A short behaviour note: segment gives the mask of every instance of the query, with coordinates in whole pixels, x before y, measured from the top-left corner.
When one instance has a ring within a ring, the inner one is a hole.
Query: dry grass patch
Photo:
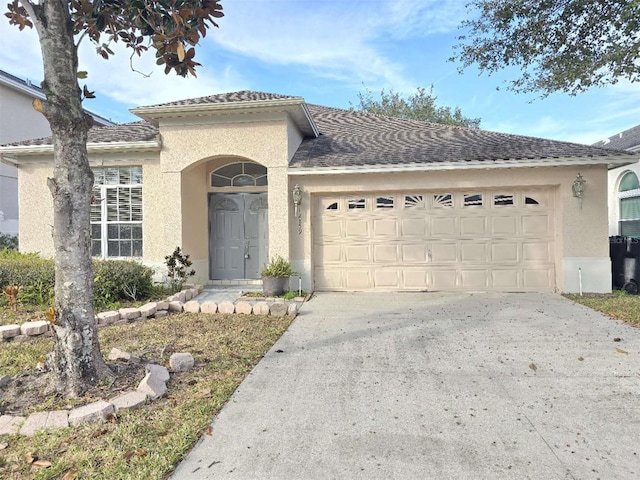
[[[622,291],[615,291],[609,294],[584,294],[582,297],[578,295],[565,295],[565,297],[575,302],[586,306],[603,313],[613,318],[625,321],[625,322],[634,326],[640,326],[640,295],[630,295]]]
[[[183,351],[193,353],[197,366],[190,372],[174,374],[168,384],[168,396],[131,412],[119,414],[109,422],[39,433],[33,439],[19,436],[0,437],[0,444],[7,443],[7,448],[0,450],[0,479],[72,479],[163,479],[188,452],[200,436],[206,433],[208,425],[242,380],[287,328],[291,321],[291,317],[273,317],[234,315],[183,314],[120,326],[105,327],[99,331],[103,355],[115,346],[147,360],[165,364],[172,352]],[[38,356],[50,350],[50,339],[43,338],[21,344],[5,343],[0,354],[0,373],[14,374],[33,367]],[[25,460],[28,455],[51,462],[51,467],[36,469]],[[92,390],[92,397],[112,398],[111,385]],[[46,398],[47,408],[62,408],[70,406],[64,399]]]

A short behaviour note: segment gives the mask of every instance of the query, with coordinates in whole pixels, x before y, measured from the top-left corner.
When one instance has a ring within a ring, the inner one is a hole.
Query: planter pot
[[[262,277],[263,287],[263,294],[267,297],[271,297],[281,295],[285,293],[288,289],[289,285],[289,277]]]

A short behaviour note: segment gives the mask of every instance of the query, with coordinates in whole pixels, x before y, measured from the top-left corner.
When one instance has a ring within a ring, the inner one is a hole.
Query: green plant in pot
[[[268,297],[281,295],[288,290],[289,284],[289,278],[297,273],[292,270],[290,262],[278,255],[272,259],[267,265],[266,263],[261,271],[263,286],[263,294]]]

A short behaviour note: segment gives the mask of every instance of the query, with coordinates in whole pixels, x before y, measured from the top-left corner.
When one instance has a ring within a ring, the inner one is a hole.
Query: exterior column
[[[286,259],[290,260],[289,235],[290,197],[290,193],[288,187],[288,177],[286,167],[269,167],[267,171],[268,181],[268,210],[269,232],[269,258],[279,255]]]

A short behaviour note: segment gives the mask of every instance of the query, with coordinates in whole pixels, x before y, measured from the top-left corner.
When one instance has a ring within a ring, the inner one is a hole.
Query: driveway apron
[[[297,319],[246,379],[212,423],[212,429],[177,468],[173,480],[219,479],[622,479],[640,478],[640,330],[604,316],[554,294],[322,293],[304,305]]]

